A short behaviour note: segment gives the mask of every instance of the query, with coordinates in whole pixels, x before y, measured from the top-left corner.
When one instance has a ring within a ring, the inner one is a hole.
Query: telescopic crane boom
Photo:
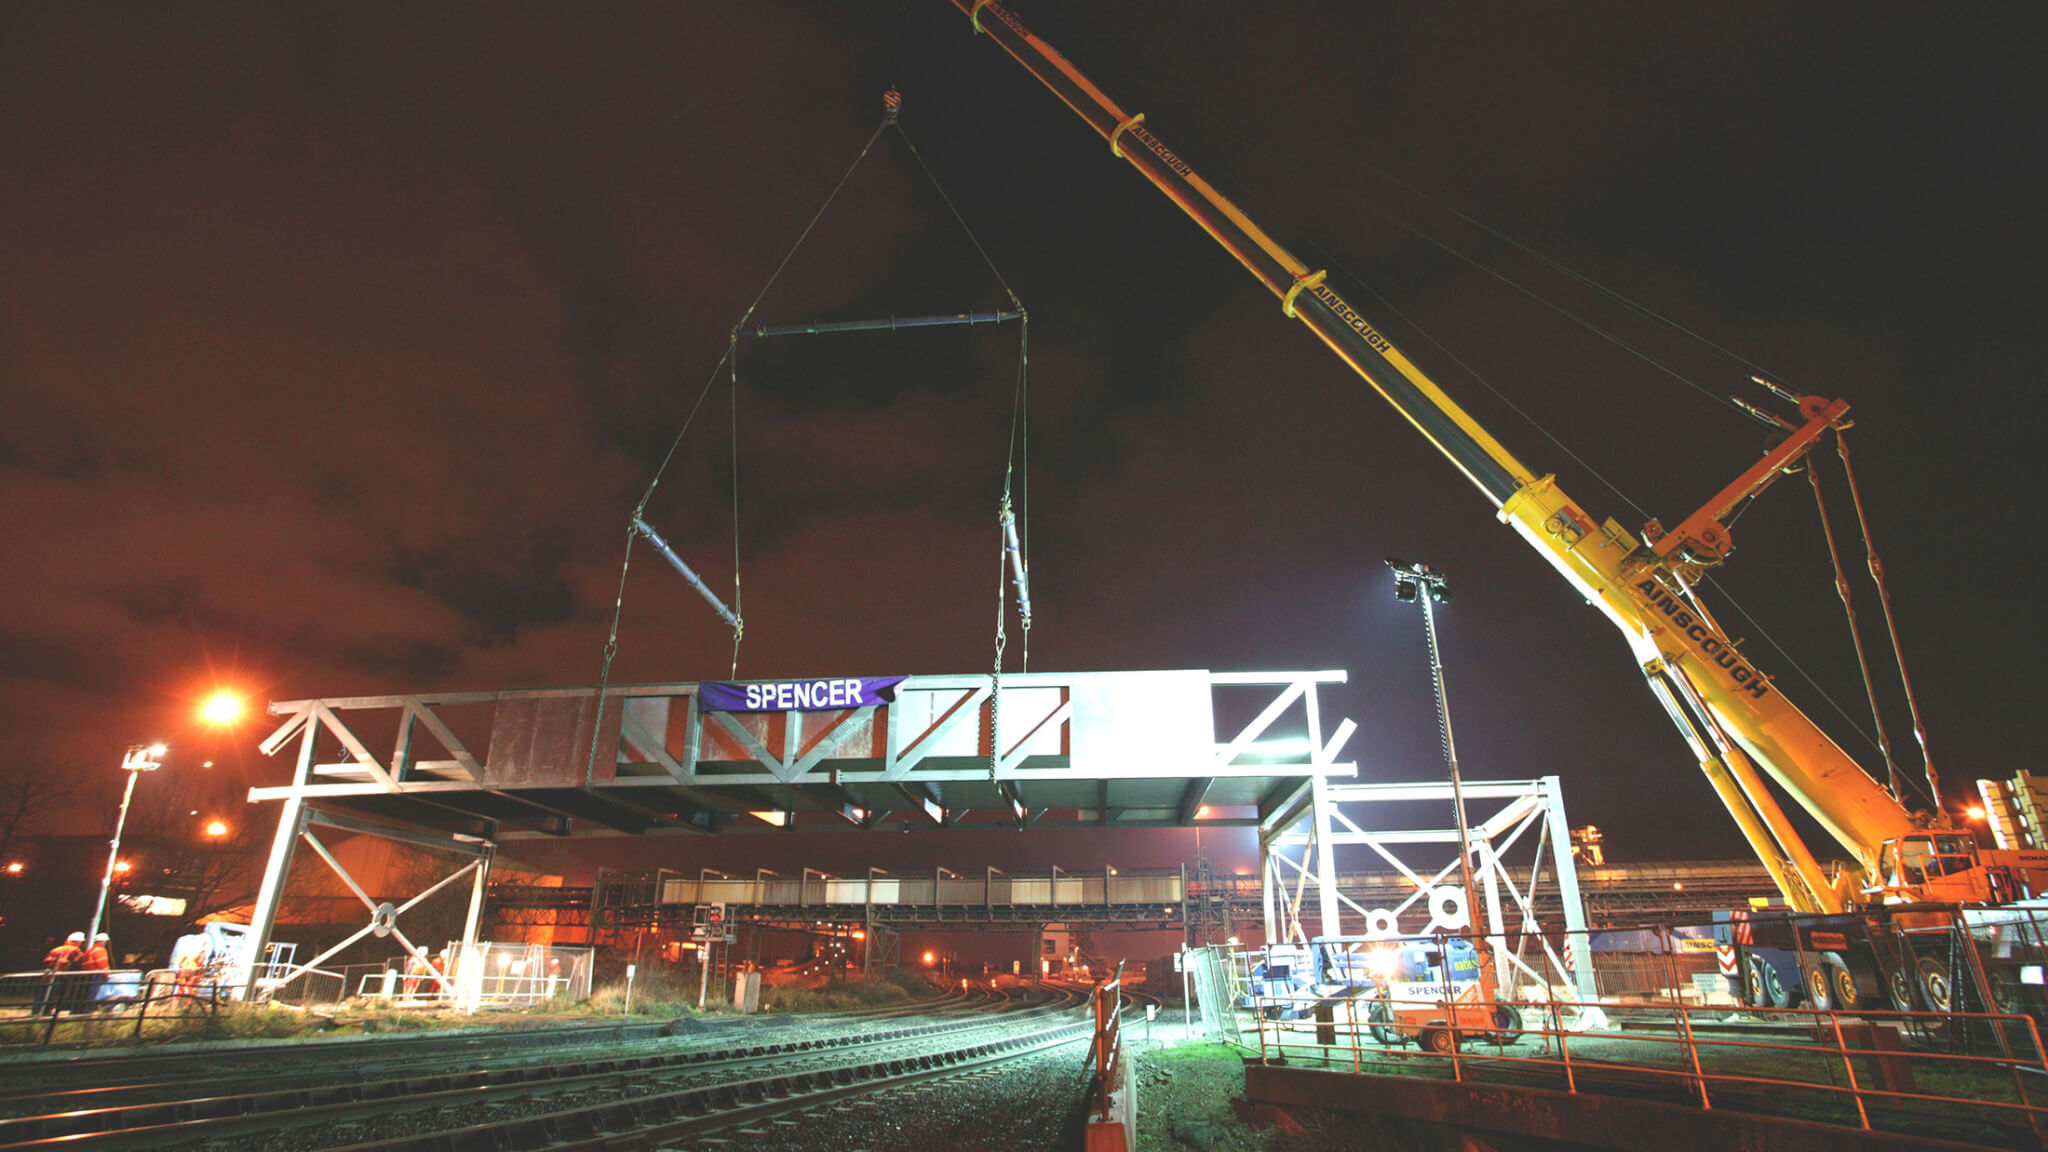
[[[1834,912],[1876,900],[1986,900],[1997,885],[1974,860],[1967,876],[1945,875],[1941,882],[1901,886],[1895,865],[1899,841],[1925,832],[1928,821],[1911,813],[1776,688],[1713,621],[1696,588],[1703,571],[1721,563],[1732,548],[1725,518],[1746,499],[1763,490],[1844,420],[1845,401],[1796,396],[1800,418],[1770,452],[1669,533],[1649,525],[1640,539],[1611,518],[1598,524],[1546,474],[1540,475],[1512,455],[1315,271],[1288,252],[1144,125],[1144,115],[1128,113],[994,0],[950,0],[958,9],[1089,124],[1118,156],[1172,200],[1278,298],[1285,315],[1302,323],[1442,452],[1495,506],[1500,516],[1621,631],[1654,692],[1693,749],[1699,766],[1790,903],[1802,912]],[[1856,858],[1856,872],[1824,868],[1798,835],[1758,772],[1769,774]]]

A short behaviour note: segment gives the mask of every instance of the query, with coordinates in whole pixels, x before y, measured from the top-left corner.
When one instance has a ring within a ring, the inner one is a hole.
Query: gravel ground
[[[532,1097],[388,1112],[360,1120],[329,1122],[317,1128],[288,1129],[177,1146],[172,1152],[292,1152],[410,1136],[612,1102],[671,1089],[680,1083],[705,1084],[750,1079],[771,1073],[768,1067],[716,1070],[685,1067],[669,1072],[626,1073],[612,1083],[542,1091]],[[813,1021],[791,1024],[762,1020],[747,1022],[757,1027],[703,1029],[686,1042],[668,1041],[662,1048],[742,1047],[748,1044],[789,1041],[846,1030],[845,1022]],[[869,1051],[865,1059],[927,1051],[936,1040],[918,1037]],[[926,1018],[895,1018],[853,1025],[860,1031],[885,1031],[939,1022]],[[801,1067],[835,1059],[835,1049],[791,1054],[773,1067]],[[947,1034],[943,1042],[956,1046],[985,1038],[979,1030]],[[770,1132],[809,1130],[768,1120],[760,1126]],[[599,1054],[578,1048],[573,1054],[579,1061]],[[999,1029],[997,1021],[981,1021],[984,1030]],[[799,1147],[821,1147],[806,1137]]]
[[[842,1152],[1068,1152],[1081,1146],[1081,1127],[1088,1084],[1086,1039],[988,1069],[828,1104],[783,1118],[670,1144],[673,1149],[745,1148],[749,1152],[810,1152],[821,1148]]]
[[[1489,1134],[1483,1143],[1464,1135],[1395,1119],[1313,1109],[1252,1108],[1246,1100],[1242,1057],[1237,1050],[1220,1044],[1180,1042],[1177,1028],[1159,1028],[1156,1041],[1146,1042],[1138,1032],[1133,1041],[1137,1062],[1139,1119],[1138,1152],[1470,1152],[1480,1148],[1501,1152],[1567,1152],[1572,1146],[1561,1142],[1517,1139]]]

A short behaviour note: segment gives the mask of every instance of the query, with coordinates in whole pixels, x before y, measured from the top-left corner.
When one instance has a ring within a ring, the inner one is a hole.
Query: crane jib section
[[[1114,151],[1163,192],[1288,306],[1286,311],[1309,327],[1457,465],[1497,507],[1535,476],[1435,385],[1333,288],[1257,226],[1237,206],[1198,175],[1186,161],[1084,77],[1053,48],[1028,31],[1012,13],[995,3],[954,0],[956,6],[1108,141]]]
[[[1752,494],[1774,478],[1804,442],[1767,457],[1685,525],[1684,539],[1646,545],[1611,520],[1599,525],[1544,477],[1525,467],[1323,279],[1273,240],[1133,115],[1122,109],[1002,6],[989,0],[951,0],[958,9],[1108,141],[1111,150],[1160,190],[1282,301],[1283,312],[1304,324],[1384,397],[1490,499],[1504,520],[1621,630],[1646,674],[1681,680],[1705,727],[1697,733],[1713,764],[1702,763],[1711,779],[1736,783],[1758,818],[1738,818],[1759,854],[1796,867],[1818,907],[1834,910],[1851,895],[1848,886],[1824,879],[1754,769],[1759,766],[1793,795],[1870,873],[1885,840],[1914,830],[1913,817],[1737,651],[1736,643],[1717,629],[1692,590],[1700,567],[1718,562],[1726,549],[1723,498]],[[1794,436],[1810,442],[1845,406],[1809,412],[1809,428]]]

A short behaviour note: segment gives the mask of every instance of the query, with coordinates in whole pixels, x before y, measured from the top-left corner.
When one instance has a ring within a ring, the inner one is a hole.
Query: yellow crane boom
[[[1296,259],[1198,174],[1136,115],[1121,108],[1008,10],[992,0],[950,0],[973,24],[1026,68],[1108,142],[1110,150],[1166,195],[1279,299],[1285,315],[1301,322],[1389,402],[1493,502],[1500,516],[1622,632],[1651,686],[1693,749],[1699,766],[1794,908],[1836,913],[1859,900],[1859,889],[1877,885],[1885,843],[1920,829],[1920,822],[1780,692],[1714,621],[1696,588],[1703,569],[1719,564],[1731,548],[1724,518],[1742,501],[1770,484],[1847,413],[1844,401],[1800,397],[1801,420],[1779,445],[1670,533],[1648,525],[1641,540],[1610,518],[1598,524],[1547,475],[1538,475],[1512,455],[1331,286],[1325,274]],[[1759,771],[1776,780],[1856,858],[1861,875],[1831,873],[1813,856],[1767,788]]]

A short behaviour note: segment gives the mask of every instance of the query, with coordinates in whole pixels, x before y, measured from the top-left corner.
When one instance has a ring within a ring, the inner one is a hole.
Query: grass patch
[[[899,1004],[930,993],[931,985],[913,974],[893,969],[873,979],[831,983],[815,988],[788,986],[762,989],[762,1010],[780,1013],[804,1013],[831,1012]]]
[[[666,1019],[699,1014],[696,1005],[700,987],[698,977],[683,975],[665,968],[651,968],[635,977],[631,989],[631,1015]],[[594,986],[588,1000],[580,1005],[570,1004],[568,1011],[597,1015],[624,1016],[627,1006],[627,983],[621,979]],[[716,995],[707,997],[707,1012],[727,1009]],[[557,1002],[567,999],[557,996]]]

